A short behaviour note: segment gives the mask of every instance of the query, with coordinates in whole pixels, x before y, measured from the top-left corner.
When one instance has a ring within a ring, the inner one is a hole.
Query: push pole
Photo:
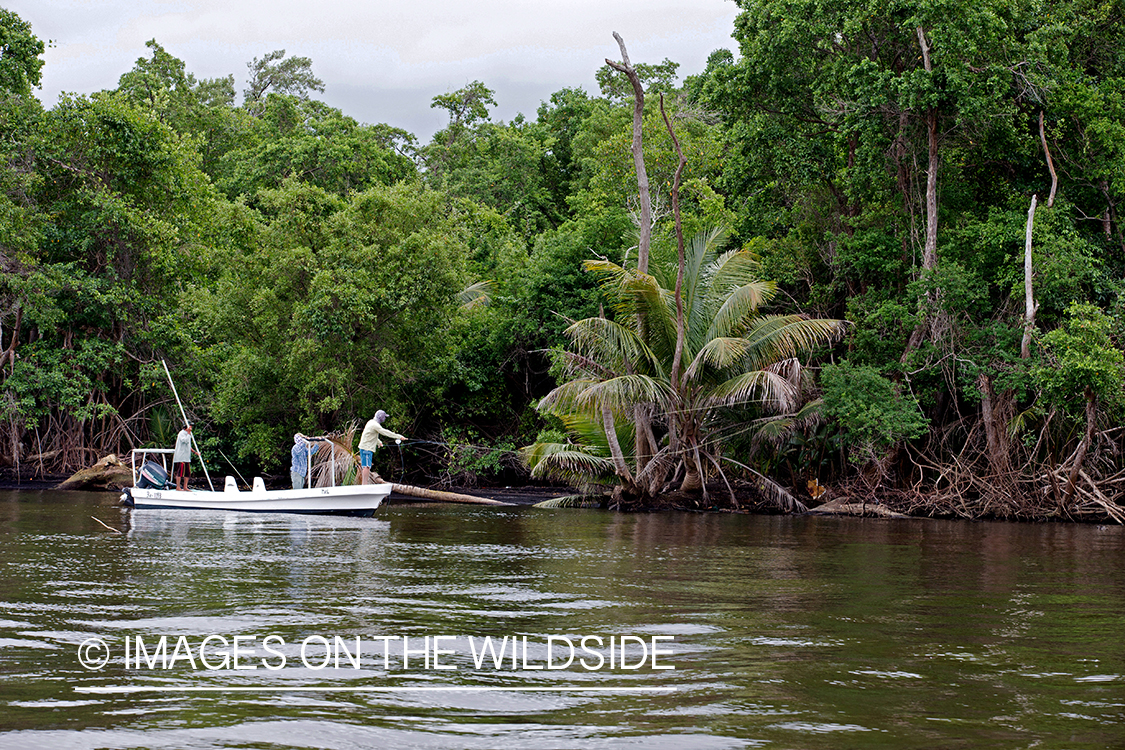
[[[174,395],[180,410],[184,425],[189,424],[184,410],[166,362],[162,359],[162,364],[164,368]],[[209,476],[205,462],[199,450],[198,445],[193,434],[191,434],[192,442],[198,455],[210,488],[214,492],[214,488]]]

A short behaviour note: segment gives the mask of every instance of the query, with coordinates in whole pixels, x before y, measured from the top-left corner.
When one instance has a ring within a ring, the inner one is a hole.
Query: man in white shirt
[[[187,491],[191,471],[190,462],[192,453],[199,453],[192,448],[192,427],[189,422],[178,434],[173,455],[173,474],[177,490]]]

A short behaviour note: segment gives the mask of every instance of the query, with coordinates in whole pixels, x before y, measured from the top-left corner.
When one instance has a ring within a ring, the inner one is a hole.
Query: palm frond
[[[545,462],[553,462],[559,466],[569,466],[575,470],[585,467],[598,467],[608,460],[602,455],[597,455],[596,450],[586,446],[578,446],[568,443],[546,442],[538,442],[520,449],[519,454],[526,464],[533,472]]]
[[[832,344],[846,332],[847,321],[831,319],[813,319],[803,315],[772,315],[761,317],[753,322],[744,337],[751,345],[745,365],[749,368],[761,369],[781,360],[793,358],[818,347]]]
[[[627,268],[603,259],[583,261],[583,266],[586,271],[594,273],[599,279],[599,286],[607,290],[611,290],[615,288],[622,288],[638,274],[635,270]]]
[[[776,289],[776,283],[765,281],[752,281],[736,288],[722,298],[722,302],[705,333],[707,339],[723,336],[739,335],[749,327],[750,319],[773,295]]]
[[[494,292],[495,285],[493,281],[489,280],[482,280],[469,285],[458,293],[456,297],[459,307],[463,310],[471,310],[479,307],[488,305]]]
[[[818,398],[805,403],[796,412],[767,416],[752,422],[754,428],[753,435],[754,439],[777,443],[790,436],[797,430],[807,428],[822,421],[823,400]]]
[[[704,366],[710,366],[723,369],[731,366],[745,357],[748,353],[750,343],[741,338],[728,338],[718,337],[710,340],[705,344],[685,371],[684,376],[690,380],[695,380]]]
[[[581,406],[592,407],[605,405],[615,412],[623,412],[631,409],[634,405],[650,403],[667,403],[671,396],[669,387],[666,382],[644,375],[626,375],[596,383],[585,388],[578,395],[576,402]]]
[[[313,449],[309,467],[310,487],[320,487],[347,485],[349,475],[353,475],[358,465],[358,456],[351,450],[358,427],[357,422],[350,422],[343,430],[325,435],[326,441],[310,443]]]
[[[573,379],[560,384],[540,400],[537,407],[538,410],[561,416],[579,409],[579,399],[584,390],[603,381],[597,378],[587,377]]]
[[[782,510],[788,513],[808,513],[808,507],[794,496],[784,487],[770,478],[755,472],[760,482],[759,488],[765,496]]]
[[[642,471],[638,472],[636,480],[639,485],[646,486],[651,495],[659,489],[665,478],[672,470],[680,459],[679,455],[671,449],[671,446],[664,446],[651,458]]]
[[[646,276],[638,279],[625,290],[623,298],[617,301],[615,307],[619,315],[635,322],[638,332],[647,333],[646,339],[652,343],[653,348],[661,347],[668,350],[674,345],[676,325],[674,291],[664,287],[651,276]]]
[[[561,481],[580,487],[592,484],[604,484],[612,482],[615,472],[611,459],[591,454],[580,446],[560,443],[537,443],[521,449],[520,454],[529,467],[533,478]]]
[[[597,379],[602,379],[615,377],[621,374],[589,356],[564,350],[561,354],[566,374],[572,376],[588,376]]]
[[[779,374],[768,370],[753,370],[738,375],[718,385],[707,393],[710,400],[717,405],[735,405],[745,403],[756,402],[773,411],[782,413],[792,411],[796,406],[800,394],[799,390],[790,380]]]
[[[634,331],[617,322],[599,317],[578,320],[567,328],[565,333],[570,338],[578,352],[587,355],[607,369],[619,372],[625,370],[625,362],[632,363],[636,367],[651,371],[660,369],[660,361]]]
[[[593,495],[570,495],[549,499],[535,504],[531,507],[546,509],[567,508],[599,508],[606,504],[606,500],[605,496]]]
[[[773,480],[744,464],[724,456],[723,459],[753,474],[759,482],[759,488],[768,500],[774,503],[782,510],[789,513],[803,513],[808,512],[808,507],[802,502],[796,498],[785,488]]]
[[[594,455],[608,458],[611,454],[608,440],[604,430],[604,426],[600,413],[593,411],[585,411],[578,410],[558,416],[565,428],[579,446]],[[615,427],[620,444],[623,432],[627,432],[627,422],[621,419]],[[629,441],[627,445],[631,446],[633,442]]]
[[[710,288],[710,282],[714,272],[714,262],[718,250],[726,240],[727,232],[725,225],[717,225],[709,229],[701,230],[692,236],[685,250],[685,297],[693,306],[706,295],[705,290]]]
[[[784,414],[753,421],[753,439],[767,443],[779,444],[791,435],[796,427],[796,422],[791,414]]]
[[[760,280],[760,265],[758,257],[752,252],[746,249],[736,248],[727,251],[718,256],[712,264],[710,269],[712,294],[720,296],[724,295],[732,289]],[[771,297],[776,288],[770,292]]]

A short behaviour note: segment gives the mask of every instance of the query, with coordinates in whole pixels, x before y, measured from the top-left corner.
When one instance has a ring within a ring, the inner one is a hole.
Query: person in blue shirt
[[[294,436],[294,445],[291,451],[291,478],[293,489],[299,490],[304,488],[305,480],[309,473],[309,457],[317,452],[320,446],[310,444],[324,441],[323,437],[309,437],[297,432]]]

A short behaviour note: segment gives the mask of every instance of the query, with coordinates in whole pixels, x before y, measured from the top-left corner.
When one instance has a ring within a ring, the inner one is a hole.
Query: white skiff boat
[[[255,476],[251,490],[240,491],[233,477],[226,476],[223,491],[168,489],[168,467],[164,466],[165,454],[173,454],[173,449],[135,449],[132,453],[133,487],[124,489],[121,498],[122,503],[137,508],[171,508],[364,516],[371,516],[393,489],[391,483],[319,487],[296,490],[267,490],[262,479]],[[159,456],[160,463],[150,459],[150,455]]]

